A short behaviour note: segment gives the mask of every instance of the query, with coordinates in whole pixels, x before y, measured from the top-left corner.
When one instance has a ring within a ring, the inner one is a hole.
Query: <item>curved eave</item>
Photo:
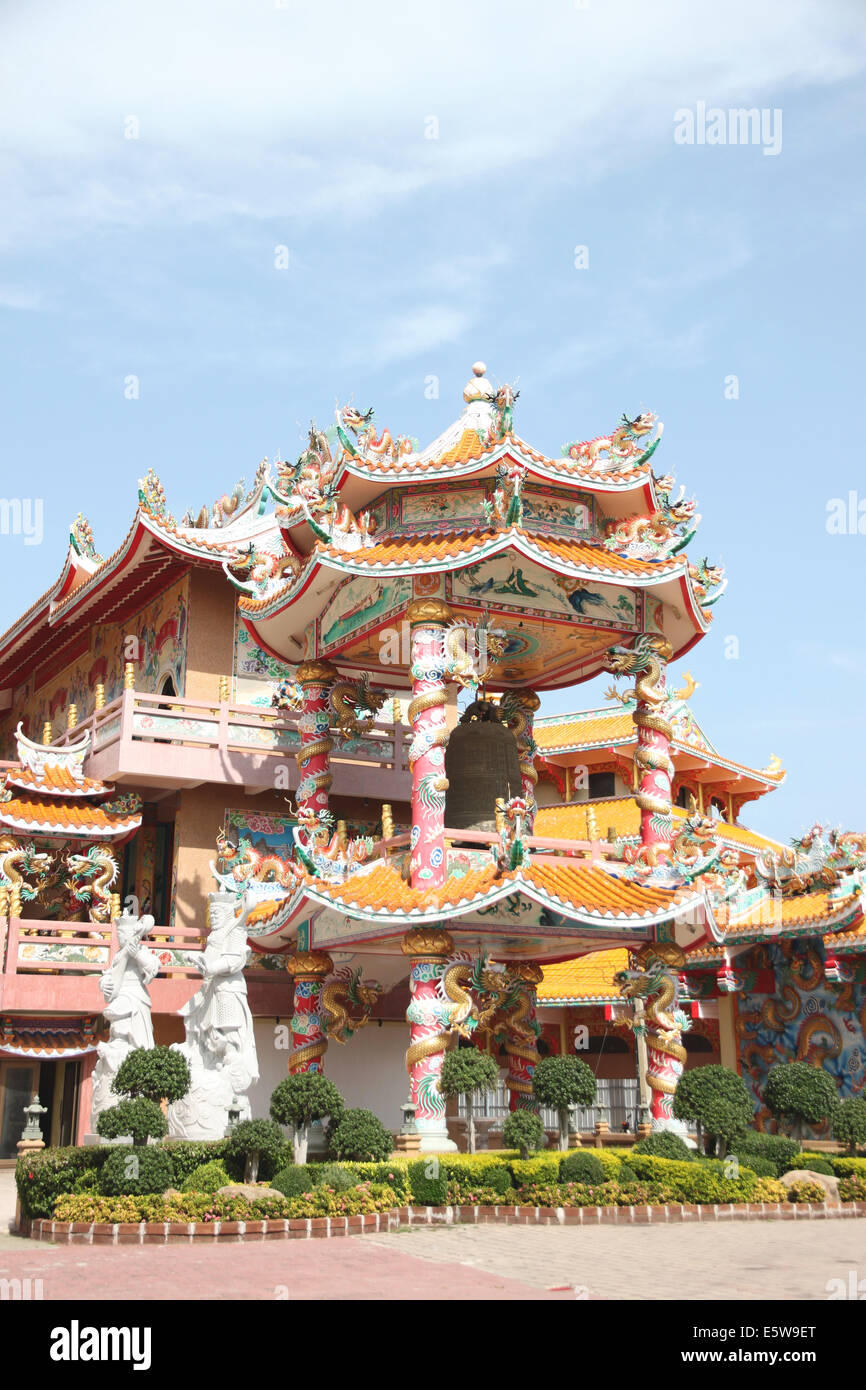
[[[731,761],[714,752],[697,748],[674,739],[671,744],[672,752],[684,755],[734,773],[739,780],[758,783],[765,792],[779,787],[785,781],[786,773],[783,769],[778,775],[769,774]],[[555,761],[556,757],[589,751],[604,751],[617,748],[627,748],[638,743],[636,734],[585,741],[575,741],[565,744],[552,746],[539,744],[541,754],[550,761]],[[697,769],[684,769],[685,773]]]
[[[108,841],[121,841],[140,829],[142,819],[140,815],[109,826],[88,824],[84,825],[75,822],[41,821],[34,817],[20,818],[7,814],[0,806],[0,825],[16,833],[45,838]]]

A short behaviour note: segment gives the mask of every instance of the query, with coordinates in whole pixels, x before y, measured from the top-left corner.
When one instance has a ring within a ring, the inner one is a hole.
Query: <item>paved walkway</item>
[[[392,1234],[300,1242],[254,1242],[221,1246],[110,1247],[54,1246],[0,1234],[0,1278],[41,1279],[43,1299],[104,1299],[395,1300],[686,1300],[826,1300],[834,1278],[848,1291],[860,1281],[866,1290],[866,1220],[804,1223],[759,1222],[653,1228],[459,1227],[409,1230]]]
[[[469,1226],[410,1230],[362,1238],[388,1250],[402,1250],[428,1261],[510,1274],[540,1290],[567,1284],[579,1298],[622,1299],[752,1300],[771,1299],[820,1300],[828,1298],[828,1282],[842,1278],[847,1289],[851,1271],[857,1271],[866,1290],[866,1219],[811,1222],[756,1221],[694,1226],[607,1228]]]

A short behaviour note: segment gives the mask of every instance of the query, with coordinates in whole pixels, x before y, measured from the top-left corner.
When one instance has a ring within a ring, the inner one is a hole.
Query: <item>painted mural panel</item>
[[[91,630],[89,648],[69,666],[34,691],[29,683],[15,691],[14,722],[21,717],[30,736],[39,737],[44,723],[50,720],[58,733],[65,725],[66,711],[71,703],[77,705],[79,722],[83,722],[93,711],[96,684],[104,684],[106,704],[122,694],[126,643],[131,638],[137,639],[136,688],[145,692],[157,692],[169,678],[177,694],[184,694],[186,659],[188,608],[188,581],[184,578],[168,588],[121,625],[96,623]],[[7,721],[9,735],[14,723]]]
[[[554,573],[512,554],[498,554],[455,572],[448,580],[449,597],[456,602],[482,603],[493,611],[518,611],[535,616],[577,617],[596,626],[636,629],[637,621],[636,595],[628,589],[585,581]]]
[[[412,600],[412,579],[408,576],[382,578],[355,576],[343,581],[330,600],[318,621],[318,650],[321,655],[342,646],[348,637],[358,635],[379,624],[391,614],[399,612]]]
[[[560,497],[528,489],[523,492],[523,526],[528,530],[589,533],[591,529],[591,500]]]
[[[742,1073],[754,1097],[756,1113],[764,1129],[774,1125],[762,1099],[768,1071],[774,1063],[802,1060],[821,1066],[836,1080],[841,1098],[863,1094],[866,1087],[866,1044],[863,1039],[866,1022],[866,962],[851,962],[852,978],[848,983],[832,984],[825,979],[823,967],[824,950],[818,937],[763,945],[749,954],[746,965],[736,962],[736,972],[743,977],[744,989],[736,995],[739,1054]],[[818,1137],[829,1137],[824,1126],[812,1131]]]
[[[283,859],[289,858],[293,850],[292,828],[297,824],[296,820],[290,816],[277,813],[263,813],[250,810],[227,809],[225,813],[225,833],[230,840],[248,840],[256,852],[264,857],[276,855]]]
[[[421,531],[433,529],[444,523],[476,525],[483,519],[482,503],[485,495],[483,487],[477,487],[452,490],[439,488],[428,491],[411,490],[401,497],[400,521],[403,527]]]

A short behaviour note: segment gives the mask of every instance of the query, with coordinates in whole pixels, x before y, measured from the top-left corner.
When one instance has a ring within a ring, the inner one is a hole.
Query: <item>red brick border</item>
[[[375,1214],[346,1217],[254,1220],[245,1221],[122,1223],[73,1223],[39,1219],[21,1223],[21,1234],[40,1241],[70,1244],[141,1244],[190,1242],[202,1239],[221,1244],[248,1240],[329,1238],[424,1225],[445,1224],[626,1225],[773,1219],[834,1219],[866,1217],[866,1202],[859,1201],[833,1206],[826,1203],[755,1203],[733,1204],[546,1208],[517,1206],[403,1207]]]

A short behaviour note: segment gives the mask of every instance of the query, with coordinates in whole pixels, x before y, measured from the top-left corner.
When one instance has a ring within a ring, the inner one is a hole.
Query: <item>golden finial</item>
[[[383,803],[381,808],[382,836],[383,840],[388,840],[394,836],[394,827],[392,807],[390,803]]]
[[[105,688],[104,683],[100,682],[95,686],[94,703],[95,710],[101,710],[105,705]]]
[[[505,803],[503,798],[496,798],[495,805],[495,821],[497,833],[501,835],[506,831]]]
[[[221,703],[227,702],[229,698],[229,684],[227,676],[221,676],[219,679],[219,699]]]
[[[598,832],[594,809],[591,805],[587,805],[586,812],[586,817],[587,839],[590,841],[597,841],[599,837]]]
[[[52,741],[52,726],[51,721],[45,721],[42,732],[42,745],[50,745]]]
[[[338,842],[341,847],[345,848],[348,841],[347,824],[345,820],[337,820],[337,830]]]
[[[134,690],[135,686],[135,664],[130,661],[125,663],[124,670],[124,689],[129,690]]]
[[[67,729],[71,730],[75,728],[78,722],[78,709],[76,704],[73,703],[69,705],[67,713]]]

